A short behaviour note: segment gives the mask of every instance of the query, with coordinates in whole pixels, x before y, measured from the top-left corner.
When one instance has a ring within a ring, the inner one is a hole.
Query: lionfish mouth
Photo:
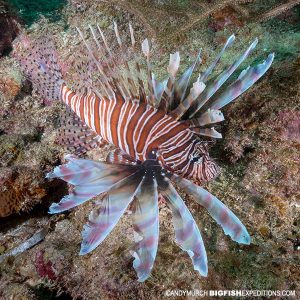
[[[80,254],[84,255],[92,251],[107,237],[131,203],[134,210],[132,215],[136,239],[133,266],[137,273],[139,282],[148,278],[152,269],[157,252],[159,233],[159,219],[158,198],[164,198],[172,212],[176,241],[180,248],[188,253],[196,270],[203,276],[207,276],[207,255],[200,231],[196,223],[184,202],[174,187],[171,181],[175,183],[187,193],[193,196],[197,203],[205,207],[211,215],[223,229],[233,240],[243,244],[250,244],[250,237],[245,227],[235,215],[219,200],[204,189],[188,180],[164,170],[156,160],[147,160],[141,164],[124,158],[120,164],[115,164],[115,161],[101,162],[77,158],[70,155],[66,155],[67,163],[57,167],[46,178],[59,178],[75,186],[72,192],[66,196],[58,203],[53,203],[50,208],[49,213],[59,213],[75,207],[97,196],[102,195],[102,200],[90,214],[88,222],[84,227],[82,234],[83,239]]]

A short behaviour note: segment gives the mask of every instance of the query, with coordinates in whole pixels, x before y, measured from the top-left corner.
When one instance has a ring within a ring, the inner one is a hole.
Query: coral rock
[[[9,7],[5,2],[1,0],[0,3],[0,57],[5,54],[6,54],[12,50],[12,43],[19,31],[16,18],[12,13]]]

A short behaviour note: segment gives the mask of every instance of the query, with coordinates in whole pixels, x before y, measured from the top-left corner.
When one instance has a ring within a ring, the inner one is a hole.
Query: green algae
[[[260,264],[254,265],[253,262],[257,261],[257,255],[256,251],[247,250],[247,252],[227,253],[223,255],[218,257],[217,264],[215,268],[216,271],[225,274],[227,278],[226,283],[228,284],[228,288],[234,288],[234,286],[242,286],[243,288],[259,290],[273,290],[278,289],[282,278],[273,270],[274,266],[270,265],[262,267],[261,264],[269,264],[269,260],[262,260]]]
[[[24,21],[26,25],[30,26],[35,22],[42,16],[47,17],[50,21],[54,22],[59,21],[61,17],[60,10],[66,5],[67,1],[65,0],[55,0],[51,1],[43,0],[36,1],[26,0],[10,0],[8,1],[11,5],[19,14]]]

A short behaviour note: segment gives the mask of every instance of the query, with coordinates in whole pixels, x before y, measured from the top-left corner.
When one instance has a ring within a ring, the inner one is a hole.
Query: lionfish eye
[[[200,156],[194,156],[191,160],[191,162],[195,163],[201,161],[202,157]]]

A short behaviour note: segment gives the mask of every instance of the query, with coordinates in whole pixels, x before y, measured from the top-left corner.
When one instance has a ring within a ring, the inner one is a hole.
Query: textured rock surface
[[[232,242],[209,216],[205,210],[194,203],[190,196],[182,194],[202,232],[209,258],[209,276],[201,279],[193,269],[189,259],[175,244],[170,211],[162,202],[160,210],[160,241],[158,253],[152,275],[145,283],[138,283],[132,265],[130,250],[133,245],[130,212],[125,215],[109,237],[91,255],[79,256],[82,228],[94,203],[89,202],[67,213],[56,216],[47,215],[47,208],[52,201],[58,201],[68,190],[63,182],[44,180],[44,174],[60,163],[64,150],[54,143],[59,114],[64,109],[58,104],[47,106],[32,93],[31,87],[22,76],[13,56],[0,60],[0,85],[0,180],[1,184],[0,205],[0,230],[0,255],[8,252],[27,240],[43,227],[49,231],[44,240],[32,248],[16,256],[6,257],[0,263],[0,299],[53,299],[56,293],[62,293],[61,299],[160,299],[167,289],[254,289],[275,290],[288,289],[300,291],[299,254],[300,221],[299,204],[300,177],[299,173],[300,141],[299,122],[300,100],[300,61],[296,50],[299,45],[299,32],[289,20],[279,20],[262,23],[233,21],[229,26],[223,26],[219,16],[212,20],[205,20],[184,36],[174,40],[154,39],[154,56],[160,57],[154,67],[163,78],[169,51],[180,50],[182,54],[182,68],[188,64],[199,48],[203,47],[203,64],[207,65],[214,56],[216,50],[233,31],[237,36],[237,42],[225,56],[223,66],[235,57],[256,35],[261,39],[255,57],[259,56],[260,61],[266,56],[265,52],[276,51],[276,61],[266,76],[241,98],[225,110],[226,122],[220,129],[224,135],[224,140],[213,145],[212,152],[222,168],[222,174],[208,186],[209,190],[230,207],[247,227],[252,237],[252,245],[242,246]],[[128,20],[135,24],[138,40],[142,39],[149,30],[142,23],[142,17],[128,5],[125,11],[126,1],[120,1],[121,6],[111,6],[101,2],[83,1],[69,1],[69,5],[64,9],[61,22],[51,23],[44,19],[32,25],[28,30],[33,38],[47,32],[52,36],[58,49],[66,77],[74,81],[72,65],[80,48],[75,26],[86,28],[88,23],[93,24],[97,21],[112,34],[111,20],[116,20],[120,25],[120,29],[126,29]],[[147,19],[158,20],[167,13],[172,26],[184,21],[179,17],[183,6],[188,5],[190,1],[178,1],[178,10],[165,10],[161,15],[148,11]],[[110,147],[93,151],[88,154],[92,159],[103,159]],[[218,30],[207,29],[212,22],[217,22]],[[168,1],[157,1],[159,7],[167,7]],[[168,32],[168,25],[163,22],[163,32]]]
[[[19,26],[18,24],[19,20],[15,14],[13,12],[11,7],[5,1],[1,0],[0,3],[0,58],[5,55],[9,53],[12,49],[12,43],[19,31]]]

